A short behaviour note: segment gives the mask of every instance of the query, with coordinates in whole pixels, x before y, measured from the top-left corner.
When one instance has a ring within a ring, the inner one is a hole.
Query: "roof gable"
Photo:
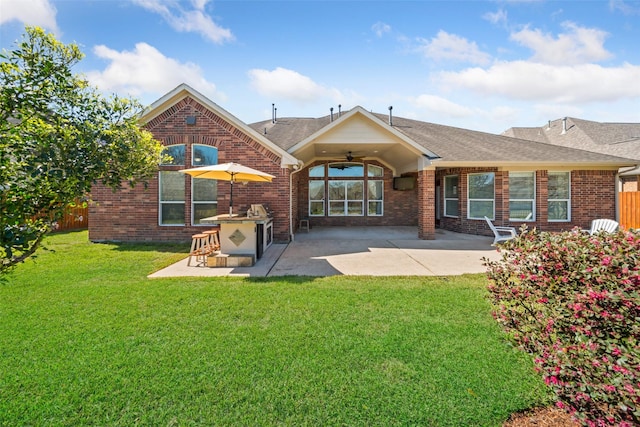
[[[300,162],[284,150],[224,109],[193,88],[186,84],[181,84],[153,103],[144,111],[140,117],[141,123],[147,123],[163,113],[185,98],[190,97],[234,127],[256,141],[267,149],[281,158],[281,166],[296,165]]]

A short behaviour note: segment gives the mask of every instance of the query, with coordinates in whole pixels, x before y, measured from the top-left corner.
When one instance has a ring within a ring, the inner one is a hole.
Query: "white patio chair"
[[[495,226],[488,217],[485,216],[485,220],[491,229],[494,234],[494,240],[492,246],[500,242],[507,241],[517,237],[516,227]]]
[[[618,228],[619,224],[615,220],[607,219],[596,219],[592,221],[590,230],[588,230],[589,234],[593,235],[601,231],[609,232],[610,233],[615,232]]]

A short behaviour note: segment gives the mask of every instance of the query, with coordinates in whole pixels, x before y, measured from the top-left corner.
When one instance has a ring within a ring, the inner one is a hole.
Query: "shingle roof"
[[[546,125],[541,127],[513,127],[502,133],[504,135],[567,147],[571,147],[589,151],[640,160],[640,123],[613,123],[599,122],[567,117],[565,127],[567,131],[563,132],[563,119],[551,121]]]
[[[539,162],[552,163],[593,163],[614,165],[615,164],[632,164],[627,159],[553,144],[545,140],[528,138],[538,130],[527,133],[522,130],[523,137],[518,129],[518,138],[504,135],[498,135],[397,117],[393,117],[392,122],[395,129],[435,154],[444,162],[485,162],[497,165],[508,162],[523,163]],[[270,120],[248,125],[277,145],[286,150],[331,123],[331,116],[325,116],[318,118],[280,118],[274,123]],[[388,114],[371,114],[381,121],[381,125],[388,126]],[[338,115],[334,115],[334,120],[339,119]]]

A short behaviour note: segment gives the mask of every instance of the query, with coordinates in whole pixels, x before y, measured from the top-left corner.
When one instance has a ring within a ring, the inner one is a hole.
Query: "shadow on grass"
[[[187,255],[191,244],[185,243],[152,243],[130,242],[95,242],[95,244],[106,244],[113,245],[113,250],[128,252],[145,252],[149,251],[153,252],[182,254],[186,256]]]

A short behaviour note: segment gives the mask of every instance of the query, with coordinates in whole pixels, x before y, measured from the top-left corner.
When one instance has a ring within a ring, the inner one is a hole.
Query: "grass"
[[[89,244],[86,231],[53,235],[46,241],[50,250],[18,267],[0,286],[0,425],[53,425],[174,426],[210,425],[498,426],[514,412],[544,403],[548,396],[529,359],[508,345],[492,318],[485,296],[486,278],[482,275],[434,278],[416,277],[366,277],[194,278],[146,279],[146,275],[185,256],[186,245]]]

